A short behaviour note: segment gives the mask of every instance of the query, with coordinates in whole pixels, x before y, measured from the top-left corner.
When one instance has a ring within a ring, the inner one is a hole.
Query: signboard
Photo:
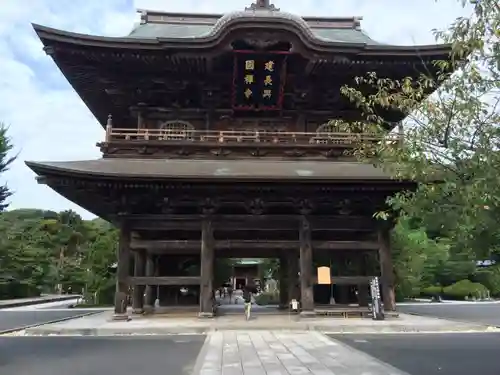
[[[321,285],[330,285],[331,283],[331,278],[330,267],[323,266],[317,268],[317,283]]]
[[[283,90],[286,73],[286,53],[276,52],[236,51],[234,61],[233,88],[233,110],[280,110],[282,106],[283,96]]]
[[[370,305],[371,309],[372,315],[373,320],[384,320],[385,318],[384,313],[383,306],[380,294],[379,277],[374,277],[370,282],[370,292],[372,301]]]

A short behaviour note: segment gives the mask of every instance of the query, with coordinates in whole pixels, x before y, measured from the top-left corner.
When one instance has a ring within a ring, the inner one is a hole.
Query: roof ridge
[[[235,11],[227,12],[222,14],[218,13],[198,13],[176,12],[171,12],[158,10],[144,9],[135,9],[140,15],[140,24],[146,24],[150,23],[155,24],[182,23],[187,24],[214,24],[220,19],[230,14],[240,12],[246,12],[250,13],[256,11],[247,9],[240,11]],[[346,17],[338,17],[306,16],[290,13],[299,17],[311,27],[334,28],[345,28],[350,23],[350,28],[356,29],[360,29],[362,17],[358,16]],[[277,9],[273,12],[282,13],[288,13]],[[334,25],[337,23],[345,24],[343,25]]]

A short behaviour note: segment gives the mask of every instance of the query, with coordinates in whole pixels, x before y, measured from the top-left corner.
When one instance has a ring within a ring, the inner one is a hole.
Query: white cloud
[[[34,207],[58,210],[70,208],[76,209],[87,217],[91,216],[45,186],[37,185],[34,174],[24,165],[24,160],[65,160],[86,159],[100,157],[95,143],[103,138],[103,130],[71,88],[50,58],[43,53],[42,46],[31,27],[31,22],[71,31],[101,35],[121,36],[129,32],[137,18],[135,8],[164,10],[174,12],[221,13],[244,9],[252,0],[186,0],[182,1],[150,0],[137,0],[132,3],[126,0],[76,0],[64,2],[59,0],[30,0],[29,5],[17,0],[3,0],[0,15],[0,120],[10,125],[10,134],[19,157],[8,173],[4,176],[15,193],[11,200],[11,208]],[[422,0],[418,1],[382,0],[333,1],[323,0],[281,1],[276,0],[275,5],[283,11],[310,16],[363,16],[362,27],[372,38],[381,42],[395,44],[422,44],[433,43],[432,28],[442,28],[464,13],[456,0]]]

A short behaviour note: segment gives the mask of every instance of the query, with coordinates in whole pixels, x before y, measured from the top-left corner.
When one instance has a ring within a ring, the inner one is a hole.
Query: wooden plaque
[[[318,284],[319,284],[326,285],[324,284],[330,285],[331,283],[330,267],[324,266],[317,268],[317,280]]]

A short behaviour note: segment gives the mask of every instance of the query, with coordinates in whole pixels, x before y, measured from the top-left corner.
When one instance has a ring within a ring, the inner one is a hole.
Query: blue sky
[[[73,209],[89,219],[92,215],[57,194],[47,187],[36,183],[34,174],[24,165],[24,160],[81,160],[99,158],[100,154],[94,143],[103,140],[103,130],[71,88],[50,58],[42,50],[42,46],[31,27],[32,22],[60,29],[96,35],[117,36],[126,35],[138,20],[135,8],[162,10],[176,12],[221,13],[244,9],[252,0],[72,0],[31,0],[27,2],[16,0],[3,0],[0,13],[0,120],[10,126],[10,135],[19,156],[11,170],[1,177],[1,183],[7,183],[14,192],[10,209],[31,207],[56,210]],[[363,16],[362,28],[374,39],[380,42],[400,45],[431,44],[434,40],[431,30],[444,28],[460,15],[467,15],[467,11],[461,8],[458,0],[425,0],[413,1],[391,0],[275,0],[275,5],[285,11],[300,15],[319,16]]]

